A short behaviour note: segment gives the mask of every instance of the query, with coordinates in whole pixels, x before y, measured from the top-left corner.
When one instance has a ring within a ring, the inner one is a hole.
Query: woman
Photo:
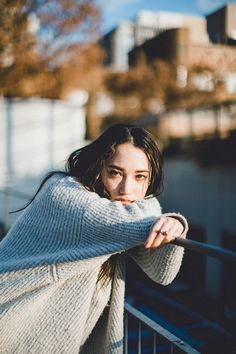
[[[1,353],[11,353],[54,354],[61,353],[104,354],[123,353],[123,324],[125,261],[127,255],[132,257],[150,278],[161,284],[169,284],[178,273],[183,254],[183,248],[169,244],[175,237],[185,237],[187,230],[187,223],[184,217],[178,214],[162,214],[156,197],[161,190],[162,178],[162,162],[160,153],[152,136],[144,129],[134,126],[118,124],[111,127],[96,140],[87,146],[72,153],[67,161],[66,172],[52,173],[43,181],[36,195],[0,244],[0,274],[1,292],[0,296],[1,310],[0,335]]]

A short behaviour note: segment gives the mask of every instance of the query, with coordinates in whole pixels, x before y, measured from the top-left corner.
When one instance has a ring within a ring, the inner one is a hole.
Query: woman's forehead
[[[137,147],[130,143],[125,143],[116,146],[115,151],[111,158],[106,161],[107,166],[108,165],[116,165],[124,169],[131,168],[135,169],[136,170],[149,170],[149,161],[146,154],[145,153],[142,149]]]

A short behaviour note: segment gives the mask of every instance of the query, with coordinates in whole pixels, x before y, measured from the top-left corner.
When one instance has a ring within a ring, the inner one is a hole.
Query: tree
[[[115,105],[115,116],[131,119],[136,119],[140,114],[153,113],[161,110],[166,103],[166,93],[167,89],[172,83],[173,79],[173,75],[171,75],[171,68],[169,64],[161,60],[156,60],[151,67],[144,61],[142,56],[142,61],[138,63],[135,67],[131,67],[127,72],[108,73],[105,81],[105,85],[107,90],[113,98]]]
[[[74,54],[78,49],[83,47],[82,44],[93,40],[98,34],[98,28],[100,15],[98,7],[95,4],[95,0],[0,0],[0,94],[11,96],[18,95],[26,95],[39,94],[43,87],[51,87],[51,91],[57,85],[61,66],[69,63]]]

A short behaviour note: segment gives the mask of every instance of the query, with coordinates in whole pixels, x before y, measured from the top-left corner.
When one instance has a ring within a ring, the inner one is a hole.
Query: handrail
[[[153,333],[153,353],[156,353],[156,336],[163,337],[170,346],[170,352],[173,353],[175,347],[179,349],[184,353],[195,354],[200,353],[195,349],[185,342],[167,330],[159,324],[155,322],[138,310],[133,307],[129,304],[125,302],[125,354],[128,354],[128,314],[130,314],[138,320],[138,337],[137,344],[138,354],[141,354],[141,324],[143,324],[151,329]],[[200,242],[187,239],[180,238],[176,238],[172,243],[178,246],[183,247],[190,250],[198,252],[207,256],[213,257],[226,262],[230,261],[236,262],[236,252],[212,245],[206,244]]]
[[[141,352],[141,332],[140,323],[141,323],[150,328],[154,334],[158,336],[163,338],[168,343],[171,345],[171,352],[173,352],[173,347],[180,349],[183,353],[196,354],[200,354],[200,352],[195,349],[185,342],[151,319],[135,308],[131,305],[126,302],[124,306],[126,313],[130,314],[134,317],[139,320],[138,343],[138,352],[142,353]],[[128,329],[127,318],[126,316],[125,327],[125,353],[128,353],[127,343]],[[153,348],[157,349],[156,348],[156,339],[153,344]],[[153,352],[157,352],[154,349]]]
[[[202,243],[200,242],[187,239],[185,239],[178,237],[180,238],[176,238],[172,243],[174,244],[185,248],[191,250],[219,259],[223,261],[231,261],[236,262],[236,252],[220,247],[214,245]]]

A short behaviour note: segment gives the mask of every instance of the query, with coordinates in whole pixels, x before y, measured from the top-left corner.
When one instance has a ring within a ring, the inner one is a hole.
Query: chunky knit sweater
[[[168,284],[174,279],[180,267],[183,254],[182,248],[170,244],[157,249],[152,256],[143,246],[153,223],[162,214],[156,197],[123,206],[120,202],[113,202],[87,190],[72,177],[57,174],[50,178],[44,185],[32,203],[25,210],[0,244],[0,354],[79,354],[123,354],[123,323],[125,260],[126,255],[131,256],[147,274],[155,281],[162,284]],[[98,275],[102,265],[112,254],[115,261],[115,270],[112,278],[106,281],[98,281]],[[185,234],[187,229],[186,221],[180,214],[170,214],[181,220],[185,225]]]

